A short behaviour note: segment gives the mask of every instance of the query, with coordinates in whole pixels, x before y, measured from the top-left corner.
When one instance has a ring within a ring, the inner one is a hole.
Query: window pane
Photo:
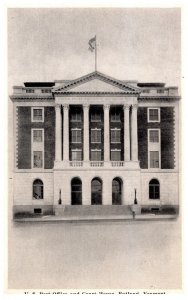
[[[121,151],[111,151],[111,160],[114,161],[121,161]]]
[[[101,130],[91,130],[91,142],[94,143],[101,143]]]
[[[33,119],[36,120],[42,120],[42,109],[33,109]]]
[[[81,161],[82,159],[82,151],[74,151],[76,150],[72,151],[72,161]]]
[[[34,151],[33,154],[33,167],[36,168],[42,168],[43,164],[42,157],[42,151]]]
[[[42,142],[42,130],[34,130],[33,133],[33,142]]]
[[[81,143],[81,130],[72,130],[71,132],[71,136],[72,138],[71,139],[73,143]]]
[[[91,121],[101,121],[101,113],[99,112],[92,112],[91,115]]]
[[[43,199],[43,185],[35,185],[34,183],[33,188],[33,198],[36,199]]]
[[[157,130],[150,130],[149,133],[149,141],[152,142],[159,142],[159,131]]]
[[[154,121],[158,121],[159,120],[158,111],[159,113],[158,109],[149,109],[149,120]]]
[[[150,151],[150,168],[159,168],[159,152],[157,151]]]
[[[81,113],[77,112],[73,112],[72,114],[71,112],[71,121],[81,121]]]
[[[111,121],[120,121],[120,113],[114,112],[116,113],[112,113],[111,116]]]
[[[111,143],[120,143],[120,138],[121,134],[120,136],[120,130],[117,129],[113,130],[115,129],[111,130]]]
[[[91,151],[91,161],[101,161],[101,151]]]

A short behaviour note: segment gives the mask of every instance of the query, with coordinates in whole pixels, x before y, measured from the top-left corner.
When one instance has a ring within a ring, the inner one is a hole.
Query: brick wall
[[[138,157],[140,161],[140,165],[142,169],[147,169],[148,167],[148,129],[157,128],[161,128],[161,169],[174,169],[174,116],[173,107],[160,107],[161,122],[152,122],[148,123],[147,118],[147,107],[139,107],[138,110]]]
[[[174,134],[174,108],[172,107],[162,107],[161,110],[161,168],[164,169],[173,169],[174,167],[174,158],[175,160],[174,153],[174,143],[175,139]]]
[[[31,128],[44,128],[44,146],[45,150],[44,157],[44,168],[49,169],[53,168],[53,165],[55,157],[55,111],[54,107],[44,107],[44,122],[31,122],[31,107],[18,107],[18,156],[17,165],[18,169],[31,169]]]

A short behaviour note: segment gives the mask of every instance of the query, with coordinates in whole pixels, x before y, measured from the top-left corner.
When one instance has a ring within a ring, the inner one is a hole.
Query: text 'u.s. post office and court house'
[[[10,97],[13,102],[14,112],[14,204],[14,213],[24,211],[35,213],[52,213],[60,206],[83,205],[119,205],[124,206],[133,204],[136,195],[137,202],[142,206],[159,206],[167,205],[178,206],[178,143],[179,97],[177,87],[168,87],[163,83],[158,83],[118,80],[97,71],[74,80],[56,80],[52,82],[27,82],[22,86],[13,86],[13,93]]]

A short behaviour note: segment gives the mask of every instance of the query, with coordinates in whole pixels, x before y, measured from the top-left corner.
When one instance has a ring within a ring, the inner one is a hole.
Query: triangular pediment
[[[140,92],[139,88],[136,88],[118,80],[112,78],[96,71],[85,76],[79,78],[75,80],[71,81],[65,85],[59,86],[53,89],[54,94],[85,94],[83,93],[90,94],[95,94],[93,93],[101,94],[105,94],[107,93],[114,94],[118,93],[123,94],[137,94]]]

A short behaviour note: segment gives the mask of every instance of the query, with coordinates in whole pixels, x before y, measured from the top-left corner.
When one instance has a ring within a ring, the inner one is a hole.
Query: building
[[[142,83],[135,81],[120,81],[96,71],[75,80],[56,80],[52,82],[27,82],[22,86],[13,86],[13,93],[10,97],[13,102],[14,112],[14,192],[13,209],[15,214],[21,212],[40,213],[44,214],[53,213],[60,214],[63,206],[80,205],[84,206],[103,205],[117,205],[122,206],[132,205],[135,201],[143,207],[154,209],[166,207],[178,207],[178,182],[179,178],[178,169],[178,143],[179,97],[177,87],[166,87],[164,83]]]

